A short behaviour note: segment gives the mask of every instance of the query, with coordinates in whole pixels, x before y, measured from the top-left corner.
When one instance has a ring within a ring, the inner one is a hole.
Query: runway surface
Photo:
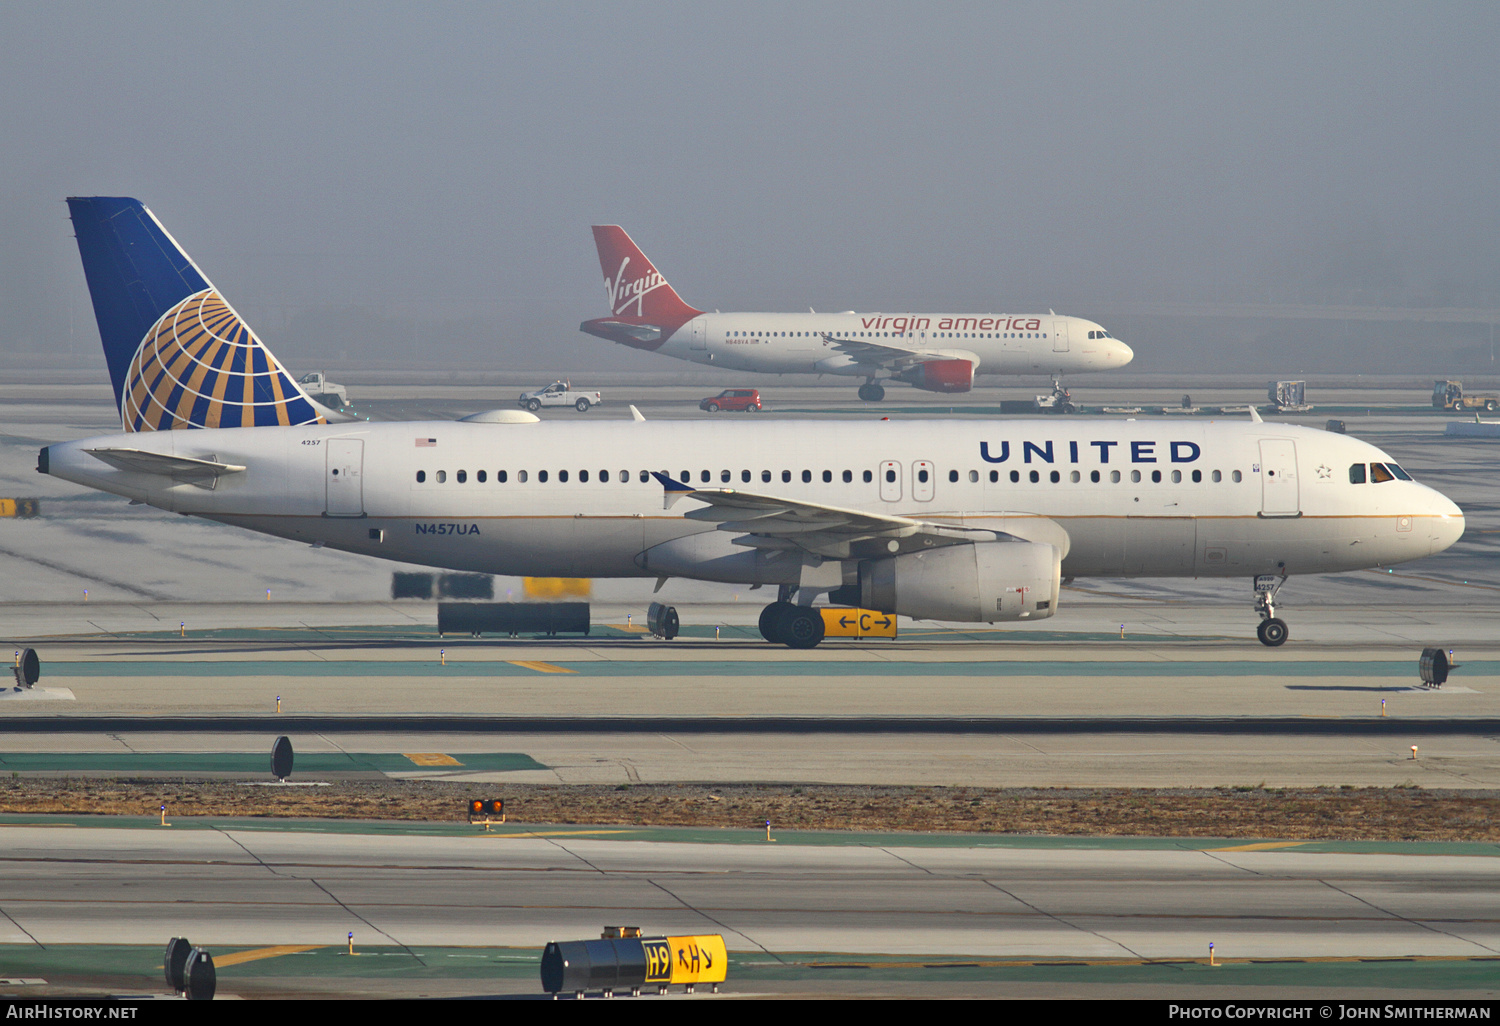
[[[1500,789],[1500,502],[1494,442],[1446,439],[1424,393],[1354,387],[1315,396],[1319,410],[1287,420],[1319,426],[1333,415],[1464,507],[1469,531],[1448,553],[1393,569],[1291,580],[1278,603],[1292,639],[1275,651],[1256,644],[1248,580],[1077,580],[1064,593],[1058,617],[1016,631],[903,621],[897,641],[831,642],[806,654],[765,645],[753,632],[766,592],[692,582],[594,581],[591,636],[541,640],[437,638],[433,602],[389,600],[396,565],[294,544],[136,506],[34,473],[37,447],[117,428],[103,377],[97,386],[0,385],[0,493],[41,499],[38,518],[0,520],[0,637],[41,651],[44,677],[34,691],[0,690],[0,771],[20,775],[261,778],[272,737],[290,734],[304,772],[347,777],[436,777],[494,783],[760,782],[994,786],[1402,786]],[[166,938],[183,931],[240,959],[221,972],[221,987],[244,993],[495,994],[535,992],[535,951],[550,937],[591,936],[606,922],[725,932],[739,993],[1228,995],[1237,993],[1494,994],[1500,943],[1496,855],[1396,847],[1365,854],[1313,846],[1206,852],[1186,843],[865,837],[828,841],[601,834],[577,825],[532,838],[313,831],[270,822],[162,830],[129,823],[36,826],[0,821],[0,950],[8,969],[62,990],[150,989]],[[773,417],[994,417],[999,391],[942,399],[902,392],[877,408],[851,402],[842,388],[764,389]],[[514,388],[382,386],[355,391],[370,417],[451,417],[509,405]],[[700,388],[613,388],[593,417],[696,419]],[[1428,644],[1454,649],[1460,667],[1441,691],[1418,688],[1417,657]],[[666,644],[639,630],[653,597],[678,605],[685,636]],[[1182,390],[1103,387],[1082,399],[1111,405],[1172,404]],[[1193,396],[1201,404],[1258,402],[1255,393],[1221,387]],[[496,578],[496,599],[520,597],[520,580]],[[369,955],[337,955],[350,929]],[[1210,939],[1230,966],[1202,965]]]
[[[338,967],[336,979],[312,980],[294,951],[260,967],[283,978],[247,982],[248,991],[346,988],[364,993],[537,993],[534,957],[547,940],[590,938],[605,924],[639,925],[649,933],[722,933],[734,958],[728,992],[821,992],[818,966],[841,965],[860,992],[1017,993],[1016,984],[1040,985],[1054,993],[1088,993],[1088,978],[1020,964],[1039,960],[1134,976],[1113,980],[1164,994],[1227,986],[1266,996],[1308,986],[1332,993],[1351,968],[1383,967],[1363,978],[1361,993],[1407,990],[1495,994],[1500,975],[1500,848],[1490,856],[1346,853],[1227,843],[1205,851],[1179,842],[1057,842],[950,838],[917,845],[892,836],[843,845],[732,834],[724,844],[616,839],[629,831],[556,826],[525,835],[422,836],[394,831],[305,833],[268,823],[256,828],[92,828],[84,819],[65,826],[4,825],[4,873],[0,875],[0,937],[10,962],[69,976],[81,969],[65,945],[138,945],[153,966],[167,937],[180,935],[211,948],[311,945],[333,956],[351,930],[369,965]],[[510,958],[512,971],[456,981],[440,972],[459,945]],[[1232,966],[1232,980],[1199,972],[1209,941]],[[234,993],[238,974],[228,967],[219,974],[221,992]]]

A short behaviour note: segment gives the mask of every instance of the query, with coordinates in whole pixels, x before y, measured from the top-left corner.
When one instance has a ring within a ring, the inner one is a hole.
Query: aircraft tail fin
[[[623,229],[617,225],[595,225],[592,229],[609,298],[611,315],[615,317],[643,318],[658,322],[673,322],[680,324],[702,312],[685,303]]]
[[[124,430],[128,432],[171,429],[295,425],[344,419],[311,400],[148,209],[136,199],[117,197],[74,197],[67,200]]]

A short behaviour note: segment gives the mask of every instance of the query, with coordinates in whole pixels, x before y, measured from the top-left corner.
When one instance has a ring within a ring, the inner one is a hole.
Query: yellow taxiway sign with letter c
[[[893,614],[855,608],[824,607],[820,610],[824,621],[826,638],[844,637],[855,638],[895,638],[897,633],[897,616]]]

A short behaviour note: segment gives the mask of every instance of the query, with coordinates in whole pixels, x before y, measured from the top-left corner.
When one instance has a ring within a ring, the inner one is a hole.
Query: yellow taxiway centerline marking
[[[564,836],[613,834],[637,832],[651,828],[642,827],[640,828],[585,830],[534,831],[511,833],[489,833],[474,835],[480,838],[507,839]]]
[[[216,957],[214,961],[215,968],[220,968],[270,958],[313,950],[328,945],[281,945],[249,950]]]
[[[543,673],[573,673],[577,671],[541,661],[513,661],[508,661],[513,665]]]
[[[1308,842],[1300,842],[1284,841],[1282,842],[1264,842],[1235,846],[1206,849],[1201,849],[1202,851],[1211,852],[1261,851],[1299,846]]]

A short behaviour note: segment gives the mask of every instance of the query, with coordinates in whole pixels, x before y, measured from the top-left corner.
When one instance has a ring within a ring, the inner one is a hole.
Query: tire
[[[791,604],[778,601],[767,606],[761,612],[758,623],[760,633],[765,640],[772,643],[782,643],[782,639],[778,631],[778,627],[780,619],[787,609],[792,608]]]
[[[756,413],[761,412],[762,408],[760,405],[751,405],[747,407],[747,412]]]
[[[714,413],[718,412],[720,408],[718,404],[710,401],[705,408],[707,412]]]
[[[1484,409],[1488,412],[1494,412],[1497,408],[1497,402],[1494,400],[1489,400],[1485,402]]]
[[[1289,635],[1289,631],[1285,622],[1278,618],[1271,618],[1262,621],[1257,628],[1257,635],[1261,643],[1269,647],[1278,647],[1285,643]]]
[[[885,390],[881,385],[872,385],[870,391],[870,397],[871,401],[878,402],[882,401],[885,397]]]
[[[576,410],[581,413],[586,413],[590,407],[590,402],[585,398],[581,398],[576,401],[575,406]]]
[[[540,411],[541,406],[540,401],[536,399],[527,400],[526,409],[533,413]]]
[[[788,608],[778,618],[777,629],[781,642],[790,648],[797,649],[810,649],[816,647],[825,637],[825,625],[820,611],[811,607],[797,606],[788,604]]]

